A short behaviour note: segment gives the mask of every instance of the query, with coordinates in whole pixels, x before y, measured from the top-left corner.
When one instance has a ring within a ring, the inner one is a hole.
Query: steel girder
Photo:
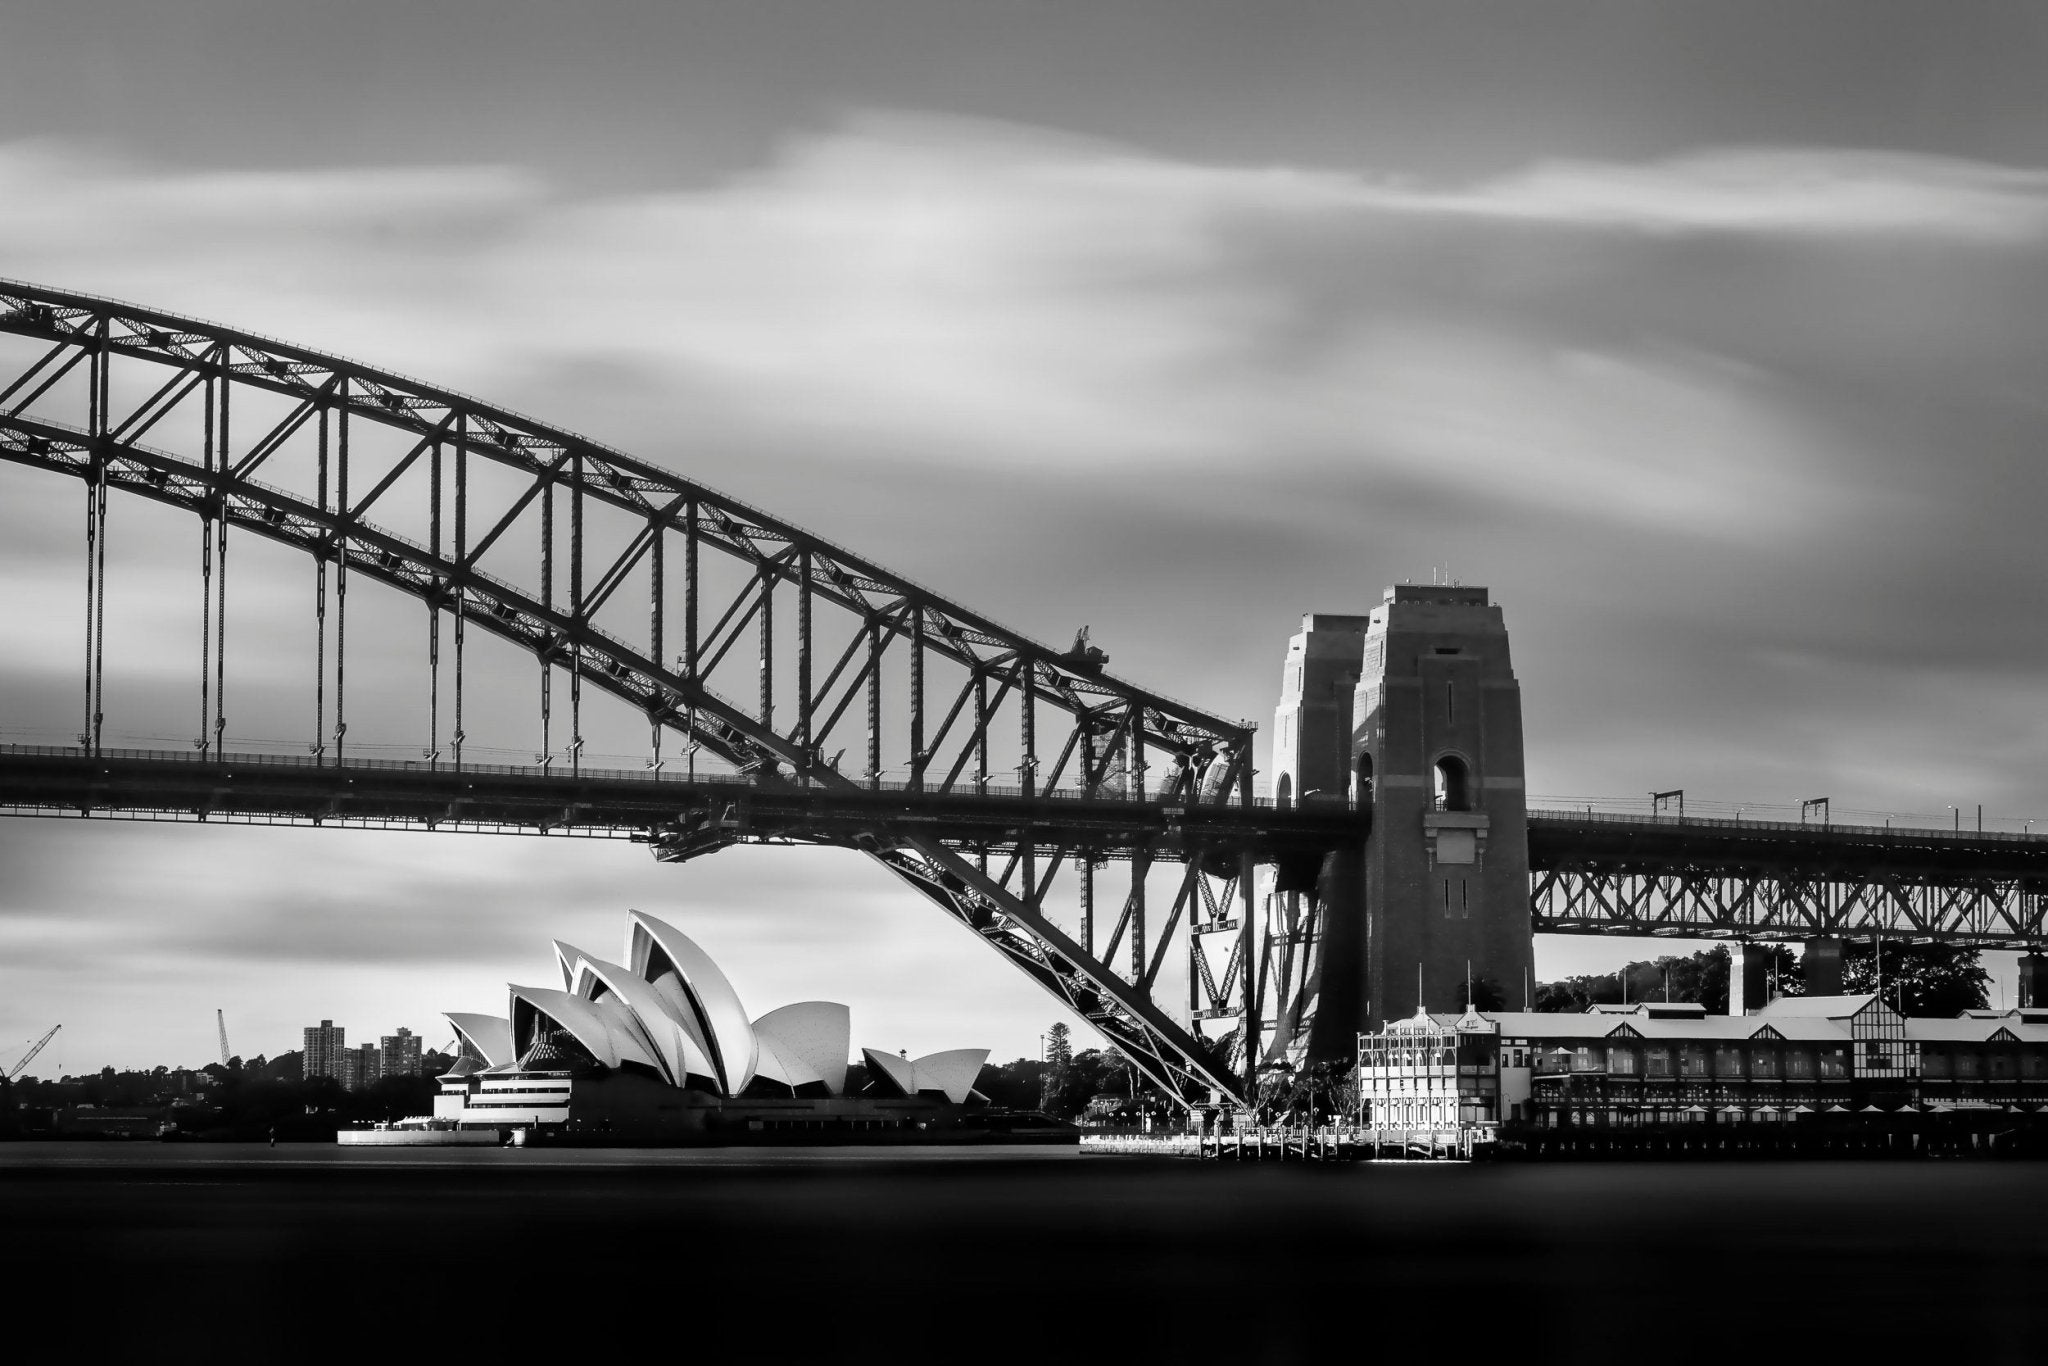
[[[1974,879],[1963,883],[1917,881],[1898,873],[1864,877],[1773,868],[1638,871],[1561,867],[1532,875],[1532,924],[1537,933],[1593,933],[1770,941],[1824,936],[1897,938],[1962,943],[1988,948],[2037,949],[2048,942],[2048,897],[2019,879]]]
[[[2025,949],[2048,945],[2048,841],[2013,835],[1780,823],[1657,819],[1531,812],[1532,928],[1542,933],[1609,933],[1764,941],[1826,936],[1871,936]]]
[[[1024,798],[1058,791],[1161,808],[1251,807],[1251,730],[1114,678],[1083,638],[1065,652],[1031,641],[799,528],[655,466],[500,408],[332,356],[196,320],[66,291],[0,281],[0,331],[42,344],[24,364],[0,368],[0,459],[78,478],[86,485],[87,640],[81,751],[102,752],[108,493],[122,492],[196,513],[202,524],[201,758],[226,758],[228,533],[253,534],[311,556],[319,582],[315,762],[348,763],[346,586],[364,578],[424,602],[432,620],[426,755],[435,766],[464,769],[464,639],[478,629],[540,660],[538,765],[581,770],[584,690],[628,704],[647,720],[650,767],[665,765],[664,735],[756,781],[828,790],[992,794],[1002,772]],[[1117,838],[1045,842],[1028,822],[1000,841],[946,841],[901,820],[881,820],[852,842],[969,927],[1106,1035],[1174,1096],[1240,1092],[1243,1079],[1214,1042],[1160,1010],[1150,992],[1176,927],[1187,950],[1190,995],[1208,1001],[1207,1017],[1242,1016],[1234,1057],[1248,1057],[1249,928],[1235,933],[1221,982],[1203,947],[1249,872],[1237,850]],[[1095,953],[1094,871],[1112,862],[1129,871],[1131,884],[1106,951]],[[1154,859],[1186,860],[1164,930],[1147,935],[1145,877]],[[728,841],[692,839],[707,812],[691,808],[651,835],[658,856],[687,857]],[[1046,917],[1056,871],[1069,861],[1081,886],[1081,932],[1067,935]],[[469,492],[473,472],[487,467],[519,490],[487,508]],[[452,627],[452,730],[442,727],[444,622]],[[406,503],[425,535],[402,535],[370,517]],[[858,736],[866,752],[859,776],[842,773],[832,744]],[[568,744],[558,755],[553,731],[557,683],[567,684]],[[180,451],[144,439],[178,424],[197,429]],[[402,440],[375,460],[359,454],[370,433]],[[601,511],[613,521],[609,543],[585,528]],[[829,640],[830,667],[814,667],[814,647]],[[143,368],[155,378],[124,399]],[[775,614],[792,597],[795,623]],[[1111,965],[1128,946],[1129,972]]]

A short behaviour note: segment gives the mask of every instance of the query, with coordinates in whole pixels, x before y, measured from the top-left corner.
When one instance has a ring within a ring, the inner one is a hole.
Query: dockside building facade
[[[1468,1011],[1461,1015],[1421,1012],[1358,1038],[1359,1120],[1382,1127],[1416,1128],[1515,1123],[1623,1128],[1740,1121],[1792,1122],[1803,1115],[2032,1109],[2048,1106],[2048,1010],[1975,1010],[1956,1018],[1904,1017],[1876,995],[1784,998],[1743,1016],[1712,1016],[1697,1005],[1654,1002],[1595,1006],[1581,1014]]]

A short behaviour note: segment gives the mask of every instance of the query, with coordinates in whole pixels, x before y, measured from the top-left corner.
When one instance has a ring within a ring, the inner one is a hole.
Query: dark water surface
[[[1289,1166],[1150,1161],[1042,1149],[625,1151],[389,1150],[287,1147],[0,1144],[0,1280],[10,1321],[28,1312],[73,1336],[103,1324],[138,1346],[180,1322],[225,1359],[604,1359],[654,1348],[652,1359],[1000,1361],[1223,1361],[1754,1360],[1796,1352],[1832,1360],[2048,1361],[2048,1165],[1988,1162]]]

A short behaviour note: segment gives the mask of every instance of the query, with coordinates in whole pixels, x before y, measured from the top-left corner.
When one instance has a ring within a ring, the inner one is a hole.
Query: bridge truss
[[[633,833],[665,860],[686,860],[742,840],[826,843],[859,849],[988,944],[1099,1031],[1171,1095],[1239,1094],[1259,1043],[1253,916],[1243,913],[1255,861],[1275,855],[1251,787],[1252,730],[1112,677],[1084,635],[1067,651],[1037,643],[801,529],[661,468],[507,410],[342,359],[213,324],[76,293],[0,281],[0,459],[78,480],[83,492],[84,645],[76,749],[0,755],[12,809],[237,814],[247,819],[476,825]],[[198,715],[190,753],[119,754],[106,745],[109,543],[123,531],[111,494],[179,509],[197,518],[188,571],[200,605],[190,681]],[[312,569],[299,610],[306,637],[303,757],[239,754],[231,743],[232,656],[230,566],[253,540],[297,550]],[[417,604],[409,674],[421,682],[404,714],[419,760],[381,761],[349,730],[369,717],[390,730],[391,631],[351,629],[351,593],[369,584]],[[644,771],[632,781],[590,769],[586,739],[620,734],[623,717],[644,736]],[[486,715],[520,732],[495,750],[531,748],[533,763],[493,772],[471,733]],[[490,642],[512,646],[532,670],[522,705],[504,704],[505,654],[475,663]],[[1186,1010],[1162,1010],[1154,990],[1171,955],[1186,980]]]
[[[1817,937],[1886,938],[2034,951],[2048,944],[2048,838],[2017,834],[1531,811],[1529,829],[1533,929],[1547,933],[1581,933],[1784,941]]]

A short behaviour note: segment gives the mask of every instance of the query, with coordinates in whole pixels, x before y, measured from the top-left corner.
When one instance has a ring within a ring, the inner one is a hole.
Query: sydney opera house
[[[506,1016],[448,1013],[460,1043],[461,1058],[442,1078],[431,1130],[496,1130],[573,1142],[671,1142],[792,1139],[906,1141],[1010,1129],[972,1088],[988,1050],[963,1048],[912,1059],[883,1050],[862,1049],[866,1084],[849,1095],[850,1015],[846,1005],[825,1001],[796,1002],[751,1019],[725,974],[697,944],[655,916],[630,912],[622,962],[608,961],[556,941],[561,987],[509,986]]]

